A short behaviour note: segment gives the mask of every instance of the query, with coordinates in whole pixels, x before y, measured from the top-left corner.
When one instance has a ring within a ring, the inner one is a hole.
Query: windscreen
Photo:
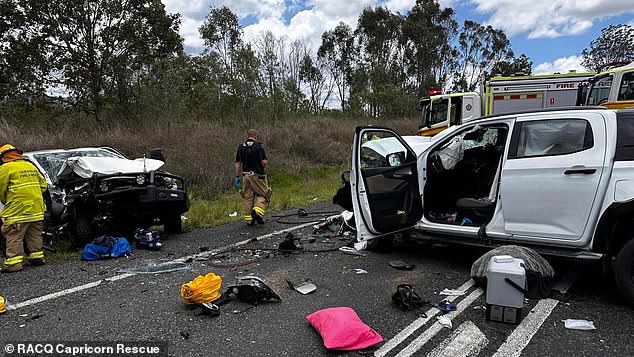
[[[112,151],[104,149],[93,149],[91,150],[65,151],[59,152],[40,153],[33,156],[46,172],[53,183],[57,183],[58,174],[62,166],[67,159],[71,157],[99,157],[124,158],[124,157]]]

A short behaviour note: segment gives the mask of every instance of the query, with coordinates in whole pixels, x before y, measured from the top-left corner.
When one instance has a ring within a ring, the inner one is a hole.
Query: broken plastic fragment
[[[359,275],[362,274],[366,274],[369,273],[365,270],[360,268],[355,268],[355,273]]]
[[[236,217],[238,213],[237,212],[237,211],[232,212],[234,213],[229,214],[229,217]]]
[[[441,316],[437,317],[439,323],[444,327],[451,329],[452,327],[452,321],[446,316]]]
[[[596,329],[594,325],[593,321],[584,320],[576,319],[567,319],[561,321],[565,323],[565,328],[567,329],[580,330],[594,330]]]
[[[361,241],[363,242],[358,242],[354,243],[354,248],[358,251],[365,250],[367,247],[367,241]]]
[[[445,288],[444,290],[440,292],[440,295],[455,296],[461,296],[465,294],[465,291],[459,290],[454,290]]]
[[[287,283],[290,288],[299,292],[305,295],[310,293],[316,290],[318,288],[310,281],[306,281],[297,286],[288,280],[286,280]]]
[[[154,263],[151,263],[144,267],[122,269],[118,270],[119,273],[138,274],[153,274],[166,273],[178,271],[191,270],[191,265],[181,262],[167,262],[158,264]]]
[[[394,260],[396,261],[391,261],[388,263],[391,267],[402,270],[410,270],[414,268],[414,266],[413,264],[409,264],[399,260]]]
[[[351,247],[343,246],[344,247],[340,247],[339,250],[347,254],[362,256],[367,256],[368,253],[367,252],[359,251],[356,249]]]

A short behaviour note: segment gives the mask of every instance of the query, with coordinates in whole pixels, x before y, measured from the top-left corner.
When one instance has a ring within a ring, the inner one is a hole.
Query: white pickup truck
[[[355,132],[350,180],[354,213],[359,239],[377,248],[390,243],[394,233],[408,231],[408,237],[450,243],[489,246],[508,244],[529,246],[544,254],[596,260],[604,259],[606,271],[613,271],[618,286],[628,300],[634,302],[634,110],[613,111],[600,107],[577,107],[492,116],[445,130],[425,144],[415,137],[401,137],[390,129],[375,127],[358,127]]]

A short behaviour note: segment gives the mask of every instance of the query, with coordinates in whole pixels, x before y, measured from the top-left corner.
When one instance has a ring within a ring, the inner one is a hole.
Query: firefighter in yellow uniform
[[[264,169],[268,164],[268,160],[264,149],[261,143],[257,141],[258,135],[257,131],[250,128],[247,132],[247,140],[238,147],[235,162],[235,179],[234,183],[237,187],[241,186],[240,193],[243,199],[244,219],[248,225],[253,225],[253,223],[264,224],[263,218],[270,201],[270,191]]]
[[[1,231],[6,239],[6,258],[2,267],[2,272],[13,272],[22,270],[24,259],[24,244],[28,251],[27,261],[35,266],[44,264],[43,242],[42,235],[45,205],[42,193],[48,189],[45,179],[36,167],[22,156],[22,152],[9,144],[0,147],[0,201],[5,205],[0,215],[3,221]]]

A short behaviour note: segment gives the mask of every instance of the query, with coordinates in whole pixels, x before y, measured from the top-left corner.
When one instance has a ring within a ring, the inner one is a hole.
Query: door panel
[[[354,211],[360,240],[363,240],[411,227],[422,217],[422,205],[419,192],[416,155],[410,147],[395,133],[389,129],[370,127],[358,127],[354,138],[351,178]]]
[[[510,234],[521,236],[539,237],[575,241],[583,238],[602,175],[604,166],[605,138],[604,120],[600,115],[587,113],[566,119],[554,120],[546,115],[542,118],[535,118],[516,122],[508,158],[502,170],[500,190],[505,222],[505,231]]]

